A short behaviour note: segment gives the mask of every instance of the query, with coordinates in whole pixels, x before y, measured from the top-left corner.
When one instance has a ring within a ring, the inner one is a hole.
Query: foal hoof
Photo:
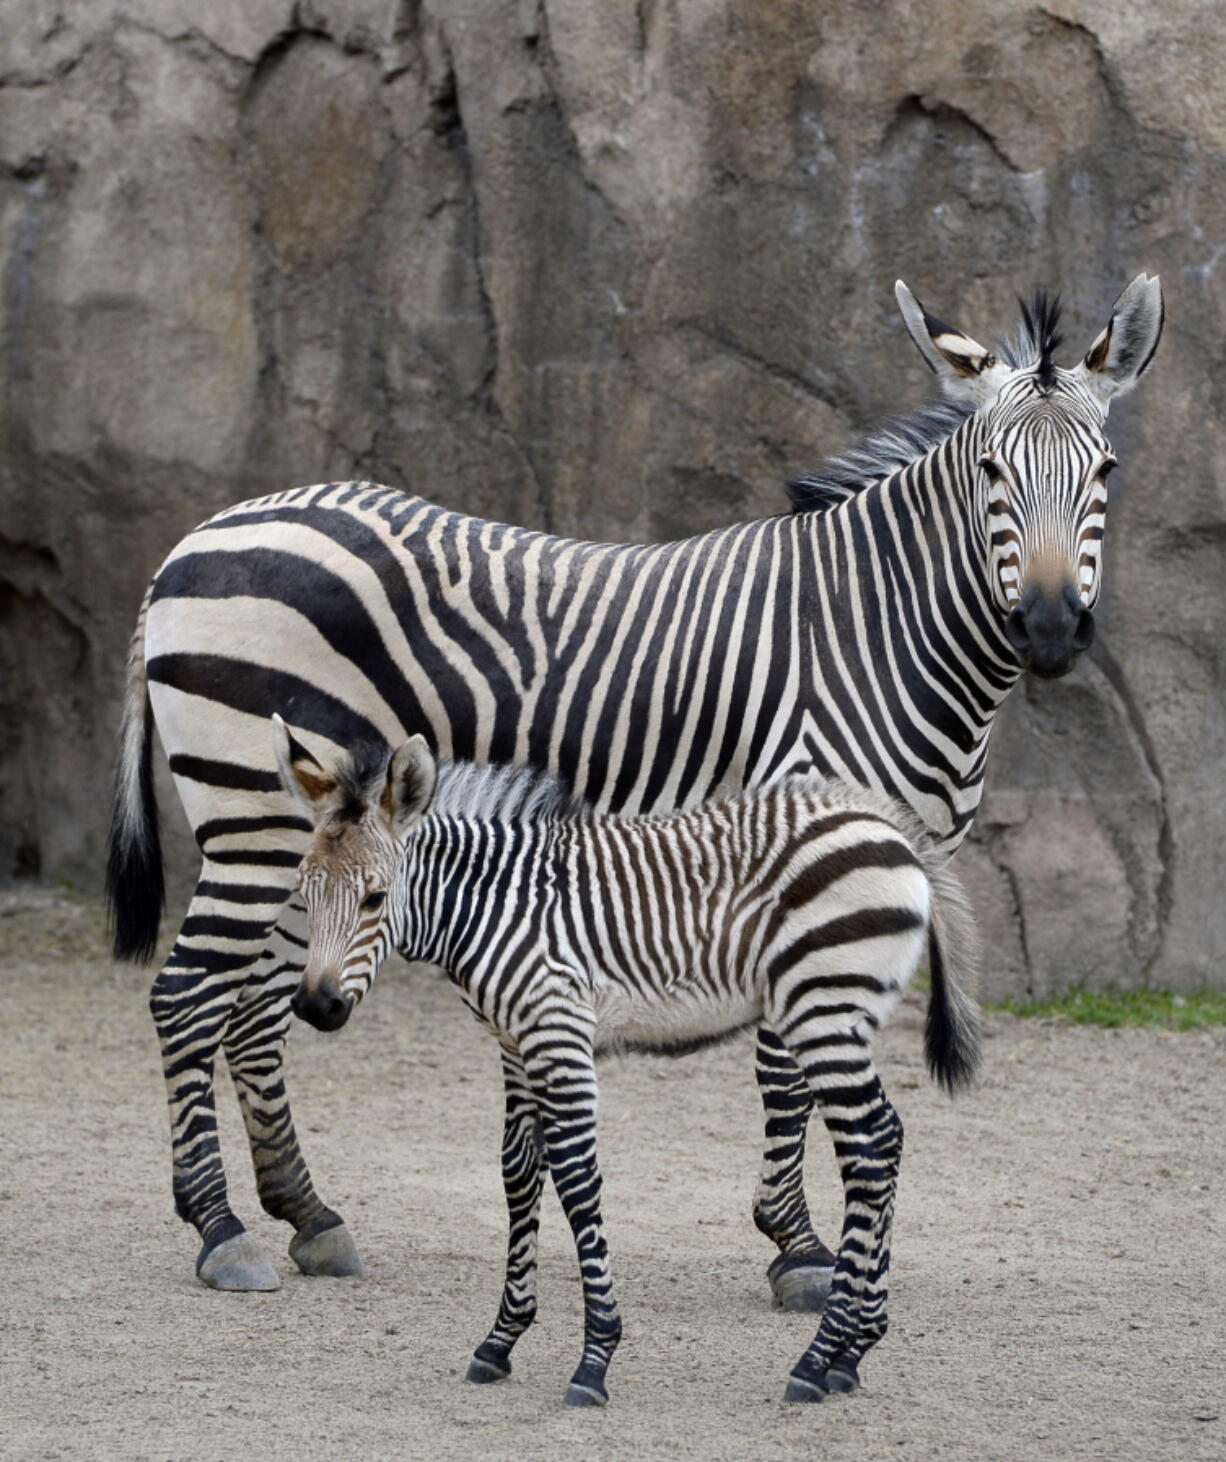
[[[820,1403],[825,1399],[827,1392],[823,1387],[815,1383],[793,1375],[788,1380],[783,1399],[785,1403],[797,1402],[802,1403]]]
[[[833,1262],[826,1264],[819,1256],[805,1255],[786,1256],[780,1254],[768,1268],[768,1278],[776,1307],[791,1312],[821,1312],[827,1304],[833,1282],[834,1270]]]
[[[243,1232],[221,1242],[211,1249],[203,1250],[197,1262],[197,1276],[204,1285],[220,1290],[247,1292],[265,1292],[278,1290],[282,1286],[279,1274],[259,1243],[249,1233]]]
[[[512,1374],[509,1362],[504,1367],[475,1355],[471,1358],[466,1374],[466,1381],[476,1384],[490,1384],[507,1379]]]
[[[343,1222],[308,1237],[296,1234],[289,1244],[289,1254],[304,1275],[314,1276],[365,1278],[365,1270],[355,1244]]]
[[[566,1405],[573,1407],[604,1407],[608,1401],[608,1391],[572,1381],[568,1386],[564,1399]]]

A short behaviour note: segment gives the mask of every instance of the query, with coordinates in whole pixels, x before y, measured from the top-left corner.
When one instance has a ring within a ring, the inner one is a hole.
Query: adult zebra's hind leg
[[[504,1289],[495,1325],[473,1356],[466,1375],[469,1382],[486,1383],[504,1379],[511,1373],[510,1350],[535,1318],[537,1307],[537,1245],[540,1205],[544,1182],[544,1136],[537,1105],[517,1051],[504,1046],[502,1054],[506,1105],[502,1153],[502,1172],[509,1217],[508,1250]]]
[[[175,944],[151,988],[149,1004],[160,1042],[169,1106],[172,1143],[172,1182],[176,1212],[196,1228],[203,1242],[195,1267],[200,1281],[216,1289],[271,1290],[281,1285],[275,1266],[230,1209],[217,1129],[214,1080],[216,1058],[237,1000],[288,894],[288,880],[239,881],[234,868],[206,863]]]
[[[834,1143],[844,1187],[845,1213],[840,1245],[830,1296],[817,1335],[790,1374],[785,1401],[819,1401],[832,1392],[853,1390],[859,1383],[859,1360],[886,1334],[889,1260],[893,1205],[903,1143],[902,1124],[880,1085],[866,1041],[855,1033],[804,1036],[794,1026],[788,1036],[804,1069]]]
[[[818,1312],[825,1306],[832,1285],[836,1258],[813,1229],[804,1190],[803,1167],[807,1126],[815,1102],[810,1084],[779,1037],[765,1024],[759,1028],[754,1068],[765,1115],[765,1142],[762,1168],[752,1214],[757,1228],[778,1247],[779,1253],[768,1268],[768,1279],[777,1305],[786,1310]]]
[[[303,1274],[361,1278],[365,1273],[359,1253],[341,1217],[318,1198],[297,1139],[284,1082],[284,1048],[291,1016],[290,1001],[300,981],[305,956],[305,909],[299,898],[291,899],[236,1001],[224,1037],[225,1054],[247,1130],[261,1203],[270,1216],[291,1223],[296,1231],[288,1251]]]

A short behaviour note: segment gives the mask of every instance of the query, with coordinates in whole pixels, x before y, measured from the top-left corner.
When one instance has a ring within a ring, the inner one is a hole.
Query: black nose
[[[1024,667],[1041,678],[1054,678],[1064,675],[1072,668],[1076,655],[1088,649],[1093,642],[1095,625],[1092,613],[1083,607],[1079,596],[1070,582],[1053,593],[1041,591],[1037,586],[1027,590],[1019,605],[1010,612],[1005,621],[1005,633]]]
[[[335,984],[324,980],[312,991],[301,985],[291,1000],[291,1009],[296,1016],[321,1031],[334,1031],[344,1025],[351,1011],[352,1001],[343,996]]]

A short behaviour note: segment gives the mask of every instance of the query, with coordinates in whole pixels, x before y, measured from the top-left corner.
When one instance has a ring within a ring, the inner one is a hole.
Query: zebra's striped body
[[[885,792],[911,809],[947,853],[963,838],[979,801],[992,718],[1025,664],[1057,674],[1083,645],[1097,586],[1101,472],[1111,455],[1099,426],[1110,390],[1124,389],[1149,359],[1136,320],[1156,307],[1156,284],[1133,283],[1086,363],[1045,383],[1046,336],[1028,336],[1011,367],[927,317],[909,325],[931,363],[957,359],[944,383],[961,401],[926,414],[798,488],[801,511],[662,546],[590,545],[467,518],[386,488],[357,483],[299,489],[228,509],[182,541],[156,576],[142,611],[130,667],[109,876],[120,955],[147,952],[156,929],[158,857],[148,771],[150,706],[205,862],[191,908],[150,998],[164,1053],[172,1120],[176,1206],[205,1240],[197,1269],[206,1282],[243,1288],[277,1283],[229,1207],[217,1138],[211,1072],[220,1046],[239,1087],[266,1209],[295,1225],[295,1259],[309,1271],[338,1217],[316,1197],[296,1144],[280,1075],[289,999],[301,969],[301,911],[285,906],[308,835],[271,765],[264,725],[274,710],[333,750],[365,743],[386,748],[422,731],[442,755],[542,767],[602,811],[661,814],[806,769]],[[772,1032],[762,1029],[757,1066],[770,1132],[754,1220],[780,1249],[771,1276],[832,1263],[810,1225],[800,1174],[810,1091]],[[1056,584],[1052,515],[1064,514],[1075,553]],[[1013,598],[1003,566],[1011,554],[1023,567]],[[1095,572],[1074,590],[1083,557]]]
[[[621,1333],[602,1226],[596,1148],[596,1053],[611,1046],[673,1051],[692,1048],[767,1019],[802,1072],[833,1137],[845,1187],[846,1216],[831,1297],[818,1334],[791,1375],[788,1397],[807,1401],[856,1384],[862,1354],[885,1333],[890,1221],[903,1132],[873,1068],[871,1043],[929,946],[933,980],[928,1049],[933,1069],[951,1090],[971,1077],[978,1059],[975,1008],[962,992],[969,933],[959,894],[914,818],[878,795],[809,778],[657,820],[558,816],[450,815],[432,808],[436,765],[421,737],[399,750],[383,776],[323,767],[277,723],[278,764],[318,829],[299,872],[308,918],[308,951],[295,1009],[321,1028],[336,1029],[366,992],[389,948],[442,965],[502,1048],[507,1098],[503,1159],[510,1223],[506,1285],[496,1324],[474,1356],[469,1378],[484,1382],[509,1375],[511,1349],[536,1312],[536,1230],[543,1179],[540,1143],[576,1240],[584,1289],[586,1346],[566,1397],[573,1404],[604,1403],[606,1369]]]

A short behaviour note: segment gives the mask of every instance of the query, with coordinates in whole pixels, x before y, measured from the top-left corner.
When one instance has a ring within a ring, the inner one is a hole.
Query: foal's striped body
[[[874,1071],[870,1043],[927,951],[933,979],[927,1050],[934,1072],[951,1089],[970,1078],[978,1059],[975,1012],[956,978],[967,970],[968,929],[956,888],[915,819],[879,796],[810,778],[657,820],[561,816],[548,806],[528,819],[430,812],[436,764],[419,737],[392,758],[386,777],[327,771],[278,724],[278,765],[317,826],[299,880],[308,915],[308,960],[294,1009],[323,1029],[342,1025],[392,947],[442,966],[501,1045],[508,1104],[502,1162],[510,1221],[506,1282],[496,1324],[473,1358],[469,1379],[492,1381],[510,1374],[510,1350],[536,1314],[536,1230],[546,1161],[575,1237],[585,1293],[585,1347],[566,1397],[571,1404],[603,1404],[606,1370],[621,1333],[602,1225],[596,1146],[596,1054],[611,1047],[683,1052],[767,1019],[801,1071],[834,1139],[845,1188],[845,1221],[829,1305],[816,1337],[792,1373],[787,1397],[808,1401],[856,1385],[860,1358],[885,1332],[890,1220],[903,1131]]]

